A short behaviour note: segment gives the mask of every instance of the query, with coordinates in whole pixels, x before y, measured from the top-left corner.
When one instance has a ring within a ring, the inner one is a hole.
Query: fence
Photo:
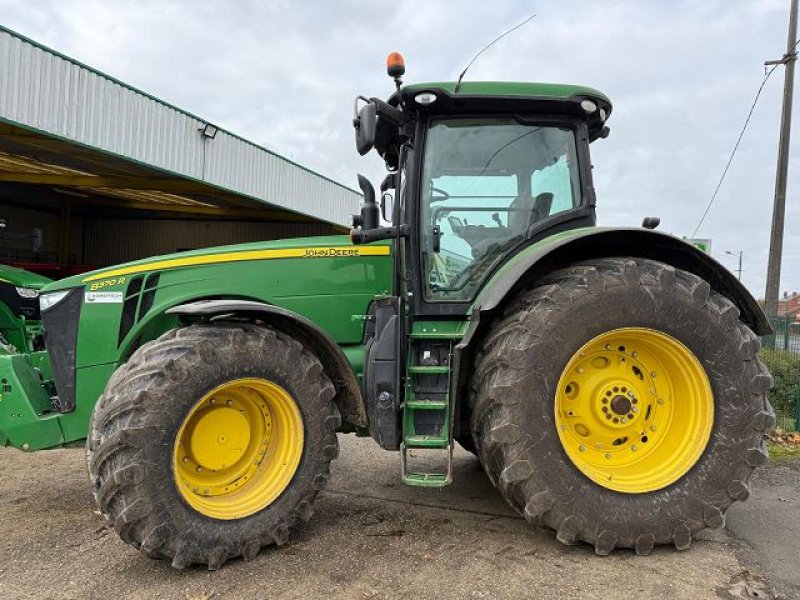
[[[800,324],[794,321],[794,317],[775,317],[770,320],[775,334],[762,337],[762,345],[761,356],[773,375],[775,383],[774,387],[769,393],[769,399],[776,412],[777,427],[787,430],[800,430]]]

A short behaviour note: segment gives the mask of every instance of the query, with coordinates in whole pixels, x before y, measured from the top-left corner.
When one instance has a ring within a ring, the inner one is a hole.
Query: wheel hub
[[[627,415],[631,412],[632,405],[631,401],[624,396],[618,395],[613,397],[610,403],[611,408],[613,412],[617,415]]]
[[[214,389],[199,400],[186,417],[175,439],[173,455],[173,468],[179,492],[191,507],[208,516],[220,519],[242,518],[268,506],[288,485],[299,464],[303,446],[303,424],[299,409],[288,392],[273,382],[256,378],[233,380]]]
[[[679,478],[697,461],[708,441],[713,420],[713,397],[705,371],[690,350],[670,336],[651,329],[627,328],[614,330],[595,338],[581,348],[569,361],[560,378],[555,404],[556,425],[560,440],[569,458],[589,478],[606,488],[631,493],[642,493],[665,487]],[[682,398],[680,405],[672,401],[674,397]]]
[[[199,415],[192,431],[189,441],[189,453],[196,463],[204,469],[219,470],[235,464],[241,459],[249,446],[251,434],[250,426],[244,412],[228,407],[212,410],[208,410]]]

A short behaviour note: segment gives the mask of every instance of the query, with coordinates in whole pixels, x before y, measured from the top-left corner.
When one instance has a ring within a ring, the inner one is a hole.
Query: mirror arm
[[[383,180],[380,185],[380,191],[385,192],[391,189],[395,189],[396,179],[396,172],[393,171],[388,173]]]
[[[359,228],[351,230],[350,237],[353,244],[359,245],[381,240],[392,239],[398,237],[407,237],[410,233],[409,225],[404,225],[371,229],[366,229]]]
[[[379,98],[373,97],[369,101],[374,104],[377,110],[377,115],[380,117],[385,119],[394,125],[399,125],[402,121],[402,111],[399,109],[390,105]]]

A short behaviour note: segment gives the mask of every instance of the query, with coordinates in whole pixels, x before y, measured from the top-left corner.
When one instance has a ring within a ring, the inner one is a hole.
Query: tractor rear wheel
[[[291,529],[311,517],[314,497],[328,482],[330,461],[338,455],[336,431],[341,419],[333,401],[335,390],[318,359],[293,338],[269,327],[241,324],[194,325],[171,331],[140,348],[112,377],[93,414],[86,448],[89,471],[98,508],[122,538],[152,557],[168,558],[176,569],[199,563],[215,570],[231,557],[254,558],[264,545],[287,543]]]
[[[757,356],[760,340],[740,320],[736,307],[695,275],[649,259],[611,258],[589,261],[553,273],[535,288],[521,293],[492,325],[477,356],[470,400],[473,437],[486,472],[508,502],[530,522],[554,529],[561,543],[589,542],[601,556],[617,548],[634,548],[637,554],[648,554],[656,544],[672,543],[678,550],[689,547],[694,533],[707,527],[722,527],[727,506],[750,495],[748,481],[754,468],[767,460],[762,434],[774,424],[774,414],[765,396],[773,380]]]

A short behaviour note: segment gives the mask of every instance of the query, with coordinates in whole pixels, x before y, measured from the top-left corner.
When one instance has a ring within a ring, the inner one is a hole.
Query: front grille
[[[75,406],[75,364],[78,326],[82,301],[82,294],[83,288],[75,288],[60,302],[48,310],[44,311],[41,315],[45,333],[46,346],[50,357],[58,398],[55,409],[63,413],[72,411]]]

